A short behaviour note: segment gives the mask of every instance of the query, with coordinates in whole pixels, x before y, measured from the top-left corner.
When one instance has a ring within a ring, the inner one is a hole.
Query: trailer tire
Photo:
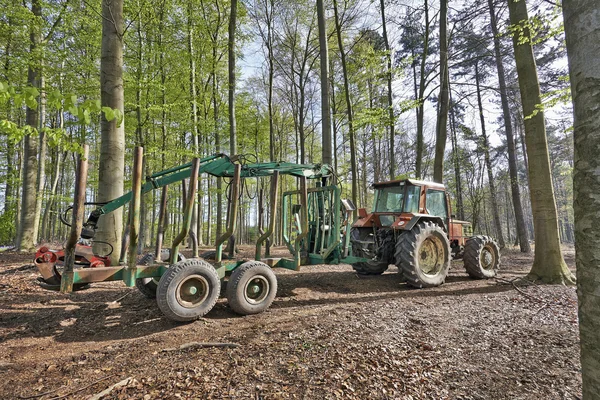
[[[220,293],[221,282],[217,273],[213,266],[203,260],[197,259],[190,259],[178,262],[170,266],[160,279],[156,293],[157,303],[160,310],[171,320],[185,322],[197,319],[207,314],[215,305]]]
[[[471,237],[466,241],[463,259],[466,272],[473,278],[480,279],[491,278],[495,277],[500,265],[500,252],[499,247],[495,241],[491,237],[480,235]]]
[[[235,269],[231,275],[227,284],[226,292],[229,305],[233,311],[241,315],[247,315],[260,313],[269,308],[276,296],[277,288],[277,279],[271,268],[266,264],[259,261],[248,261]]]
[[[160,278],[151,277],[153,278],[140,278],[136,279],[135,285],[140,292],[145,296],[150,299],[154,299],[156,297],[156,293],[159,281]],[[146,266],[151,264],[155,259],[153,253],[146,253],[140,260],[137,265],[142,265]],[[161,261],[169,261],[170,257],[170,249],[163,249],[161,252]],[[179,252],[177,261],[181,261],[187,259]]]
[[[443,284],[447,275],[451,262],[451,252],[449,242],[445,232],[440,226],[428,221],[423,221],[414,226],[412,230],[405,232],[399,236],[396,246],[396,264],[402,277],[410,285],[417,288],[421,288],[434,287]]]

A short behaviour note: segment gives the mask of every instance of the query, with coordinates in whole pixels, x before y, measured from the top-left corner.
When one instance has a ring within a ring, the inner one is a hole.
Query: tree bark
[[[436,140],[434,166],[434,174],[433,178],[435,182],[443,183],[445,149],[447,138],[447,124],[449,101],[448,87],[449,85],[448,60],[447,20],[447,8],[448,10],[447,0],[440,0],[440,91],[436,129]]]
[[[198,121],[197,92],[196,83],[196,64],[194,44],[193,9],[191,1],[188,5],[187,23],[189,64],[190,96],[190,114],[191,130],[193,149],[196,157],[200,156]],[[202,244],[201,225],[201,218],[199,218],[199,202],[202,196],[201,179],[199,179],[198,186],[197,201],[194,202],[192,212],[192,223],[190,229],[190,237],[195,236],[198,244]],[[193,257],[197,257],[199,254],[193,254]],[[197,246],[192,246],[197,251]]]
[[[481,94],[479,65],[477,61],[475,64],[475,75],[478,107],[482,132],[481,138],[484,152],[484,159],[488,175],[488,181],[490,192],[490,197],[492,208],[493,218],[495,227],[496,235],[500,248],[506,247],[502,230],[497,199],[497,194],[490,154],[490,146],[486,131]]]
[[[534,263],[528,276],[534,280],[540,280],[547,283],[574,283],[574,278],[563,259],[558,232],[558,220],[551,174],[543,110],[536,110],[536,106],[542,103],[536,65],[531,40],[531,34],[528,27],[522,24],[528,20],[527,7],[524,0],[509,0],[509,9],[511,25],[521,25],[523,29],[520,35],[513,35],[513,43],[522,105],[524,115],[528,117],[525,121],[525,134],[529,164],[529,176],[532,211],[534,220],[535,246]]]
[[[328,55],[327,32],[326,25],[325,10],[323,0],[317,0],[317,9],[320,53],[321,104],[322,122],[322,163],[332,165],[331,120],[330,112],[329,95],[328,67],[329,69]]]
[[[494,44],[495,61],[496,63],[503,116],[504,125],[507,142],[508,151],[509,169],[511,191],[516,222],[517,234],[521,252],[528,253],[532,250],[529,242],[528,237],[521,200],[521,196],[519,184],[515,143],[511,121],[505,77],[504,68],[501,55],[499,34],[493,0],[488,0]]]
[[[429,40],[429,15],[428,0],[424,0],[425,26],[425,33],[423,37],[424,45],[423,52],[421,55],[420,72],[420,76],[418,88],[418,95],[416,99],[419,104],[416,109],[417,121],[416,155],[415,174],[417,179],[421,179],[422,177],[424,149],[424,98],[426,79],[426,74],[425,67],[428,54]]]
[[[39,150],[37,177],[37,189],[34,224],[34,237],[37,243],[39,239],[39,235],[40,219],[45,186],[46,184],[46,172],[45,167],[48,151],[48,147],[46,133],[44,129],[46,116],[46,105],[45,82],[43,74],[43,60],[41,60],[41,67],[39,73],[39,81],[40,92],[38,109]]]
[[[235,87],[236,83],[235,68],[235,37],[237,13],[237,0],[231,0],[231,4],[228,35],[228,83],[229,115],[230,147],[230,155],[234,156],[237,152],[237,138],[236,127],[235,104]]]
[[[600,268],[598,262],[600,258],[600,185],[600,162],[598,155],[600,148],[600,116],[598,112],[600,101],[600,6],[596,0],[568,0],[563,2],[563,12],[574,112],[574,181],[575,243],[576,253],[577,283],[582,374],[582,389],[583,399],[600,399]]]
[[[36,202],[37,181],[38,167],[38,148],[37,131],[39,123],[39,115],[38,110],[26,107],[26,124],[31,128],[31,132],[24,137],[23,172],[20,222],[18,230],[16,248],[20,251],[29,251],[35,249],[36,237]],[[41,27],[33,26],[30,29],[30,56],[31,58],[28,70],[28,85],[35,88],[40,88],[40,76],[41,72],[38,64],[39,60],[35,60],[35,54],[41,43]],[[32,4],[31,8],[32,14],[38,18],[42,18],[42,10],[40,0],[32,0]]]
[[[341,61],[344,86],[345,98],[347,109],[348,129],[350,149],[351,171],[351,196],[354,204],[358,204],[358,181],[356,156],[355,135],[353,123],[352,104],[350,97],[350,89],[348,79],[346,60],[346,55],[344,49],[341,33],[341,29],[338,12],[337,0],[333,0],[337,38]],[[356,218],[357,213],[356,208],[353,212],[353,217]]]
[[[123,0],[102,0],[102,35],[100,85],[101,89],[101,106],[119,110],[123,116],[124,108],[123,63]],[[124,128],[124,121],[119,122],[116,118],[109,122],[103,112],[101,119],[101,138],[99,172],[98,201],[103,202],[115,199],[123,194],[124,164],[125,141]],[[116,264],[120,256],[120,244],[122,233],[123,219],[122,208],[111,213],[100,217],[96,240],[110,243],[114,249],[110,259]],[[101,249],[97,252],[102,254],[105,249]]]
[[[389,167],[390,179],[393,180],[395,176],[395,119],[393,105],[392,80],[392,63],[391,50],[388,37],[386,20],[385,15],[385,0],[380,0],[381,16],[384,42],[386,53],[386,63],[387,97],[387,101],[389,124],[389,152],[390,162]]]

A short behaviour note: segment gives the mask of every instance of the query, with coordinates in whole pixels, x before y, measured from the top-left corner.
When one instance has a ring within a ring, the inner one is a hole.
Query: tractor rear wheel
[[[234,270],[229,279],[226,290],[228,302],[233,311],[239,314],[244,315],[256,314],[265,311],[272,303],[276,295],[277,289],[277,279],[271,268],[266,264],[259,261],[248,261]]]
[[[135,284],[139,291],[148,298],[152,299],[156,297],[156,292],[160,278],[156,277],[150,278],[137,278]],[[146,266],[151,264],[155,260],[154,253],[146,253],[138,263],[138,265],[142,265]],[[170,257],[170,249],[163,249],[161,252],[161,261],[169,261]],[[187,259],[180,253],[178,253],[177,261],[181,261]]]
[[[157,303],[160,309],[169,319],[183,322],[195,320],[207,314],[215,305],[220,293],[221,282],[217,273],[213,266],[203,260],[197,259],[190,259],[178,262],[170,266],[160,279],[156,293]]]
[[[491,237],[482,235],[469,238],[466,242],[465,246],[463,259],[465,268],[470,277],[480,279],[487,278],[491,278],[495,276],[500,265],[500,253],[498,245]]]
[[[373,259],[374,255],[378,252],[375,249],[375,236],[370,228],[352,228],[350,233],[351,237],[350,238],[352,245],[352,252],[353,256],[358,257],[369,258],[370,261],[353,263],[352,266],[358,275],[380,275],[388,269],[389,263],[385,261]],[[391,243],[387,243],[386,245],[391,245]]]
[[[451,261],[449,241],[444,230],[439,226],[431,222],[424,221],[418,224],[411,230],[400,235],[397,242],[395,259],[400,273],[409,285],[419,288],[434,287],[443,284],[448,273]]]

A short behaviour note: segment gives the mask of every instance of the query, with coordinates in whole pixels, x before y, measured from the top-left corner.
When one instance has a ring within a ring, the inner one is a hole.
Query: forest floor
[[[398,283],[394,266],[381,276],[360,279],[348,265],[306,267],[300,272],[276,270],[279,286],[277,297],[268,312],[243,318],[233,313],[222,298],[205,318],[186,324],[174,323],[162,316],[154,301],[120,283],[96,283],[90,289],[66,295],[41,289],[36,283],[37,272],[32,266],[33,254],[0,253],[0,399],[29,399],[88,398],[129,377],[128,384],[112,390],[106,398],[131,399],[186,398],[275,399],[283,398],[304,399],[568,399],[581,398],[581,382],[576,293],[573,287],[512,284],[510,280],[526,275],[533,256],[505,250],[498,279],[474,280],[468,278],[460,261],[454,263],[446,283],[438,288],[417,290]],[[238,348],[178,348],[191,342],[221,342],[238,344]],[[574,249],[564,248],[567,265],[574,267]]]

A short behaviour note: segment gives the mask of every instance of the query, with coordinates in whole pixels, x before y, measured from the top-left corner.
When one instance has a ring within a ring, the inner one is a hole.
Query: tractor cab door
[[[444,222],[446,229],[448,229],[448,220],[449,216],[448,207],[445,191],[429,188],[426,191],[426,210],[427,214],[441,218]]]

